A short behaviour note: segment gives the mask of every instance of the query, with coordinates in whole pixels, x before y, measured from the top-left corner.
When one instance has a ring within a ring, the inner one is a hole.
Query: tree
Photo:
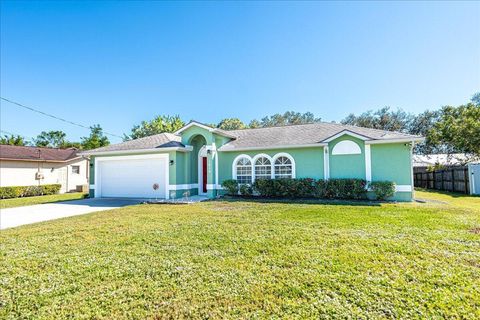
[[[140,125],[135,125],[131,130],[131,135],[124,135],[124,141],[135,139],[152,135],[167,132],[174,132],[184,126],[184,122],[180,118],[178,115],[172,116],[167,115],[163,116],[158,116],[150,121],[142,121]]]
[[[315,118],[314,114],[310,112],[303,113],[291,111],[288,111],[283,114],[278,113],[271,116],[267,116],[261,119],[261,127],[267,127],[289,125],[304,124],[318,122],[322,120],[319,118]]]
[[[250,122],[248,126],[248,127],[253,129],[256,128],[260,128],[262,126],[261,122],[255,119],[251,121]]]
[[[390,110],[390,107],[384,107],[374,112],[375,111],[370,110],[363,113],[358,116],[351,114],[341,121],[342,124],[359,126],[362,127],[378,129],[383,130],[403,132],[409,132],[409,125],[411,122],[414,115],[407,113],[401,109],[398,109],[395,111]]]
[[[217,126],[217,128],[225,130],[233,130],[242,129],[246,128],[246,126],[240,119],[236,118],[225,118],[227,119],[223,119]]]
[[[5,145],[24,146],[28,144],[28,143],[29,142],[25,141],[23,137],[18,135],[13,135],[13,134],[9,136],[7,135],[2,136],[4,137],[0,137],[0,143],[1,145]]]
[[[471,100],[472,103],[478,106],[480,105],[480,92],[475,93],[472,97]]]
[[[91,132],[89,136],[87,137],[82,137],[81,140],[81,145],[82,149],[86,150],[98,148],[109,145],[110,143],[108,138],[103,134],[103,130],[100,125],[95,125],[90,127]]]
[[[413,117],[408,125],[408,133],[411,134],[426,137],[425,141],[415,145],[414,154],[432,154],[445,153],[446,149],[444,145],[439,144],[436,142],[431,140],[429,136],[429,131],[433,129],[435,125],[439,120],[441,116],[441,110],[431,111],[427,110]]]
[[[473,103],[469,103],[458,107],[447,106],[442,108],[441,112],[441,116],[439,120],[429,132],[427,137],[433,142],[441,145],[445,145],[448,153],[464,153],[471,158],[480,159],[480,106]]]
[[[46,147],[63,148],[65,147],[67,142],[66,139],[66,135],[67,134],[62,131],[42,131],[37,137],[34,141],[35,145],[38,147]]]

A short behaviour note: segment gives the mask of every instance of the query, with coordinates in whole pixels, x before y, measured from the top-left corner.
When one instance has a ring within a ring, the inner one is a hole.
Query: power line
[[[90,130],[90,127],[71,121],[64,119],[48,113],[39,110],[22,104],[5,98],[0,96],[0,100],[1,99],[7,102],[26,109],[43,115],[67,123],[80,127]],[[124,139],[122,138],[124,137],[115,134],[104,131],[103,132],[104,134],[120,138]]]

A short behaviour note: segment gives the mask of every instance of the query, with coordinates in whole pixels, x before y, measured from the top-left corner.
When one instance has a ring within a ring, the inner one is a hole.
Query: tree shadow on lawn
[[[304,198],[300,199],[276,198],[247,197],[240,196],[223,196],[219,198],[210,201],[238,202],[270,203],[281,204],[291,204],[314,205],[330,205],[353,206],[370,206],[379,207],[383,204],[394,204],[399,203],[394,201],[384,201],[358,200],[347,200],[337,199],[333,200],[327,199],[320,199]]]

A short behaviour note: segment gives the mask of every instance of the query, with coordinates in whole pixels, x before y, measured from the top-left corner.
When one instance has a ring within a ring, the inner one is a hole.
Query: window
[[[292,175],[293,169],[292,162],[288,157],[284,156],[279,156],[275,161],[275,166],[274,164],[275,170],[275,178],[291,178],[294,176]]]
[[[271,161],[266,157],[259,157],[255,162],[255,179],[270,179],[271,177],[271,170],[272,172],[271,165]]]
[[[237,161],[235,166],[236,174],[236,180],[237,180],[239,184],[248,184],[252,183],[252,167],[251,162],[248,158],[244,157],[243,157],[238,160]]]
[[[80,166],[76,165],[71,167],[72,171],[72,174],[80,174]]]

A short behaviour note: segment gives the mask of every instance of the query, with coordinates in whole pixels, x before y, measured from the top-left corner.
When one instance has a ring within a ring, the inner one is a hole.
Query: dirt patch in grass
[[[480,227],[476,227],[469,230],[471,233],[477,234],[480,234]]]

